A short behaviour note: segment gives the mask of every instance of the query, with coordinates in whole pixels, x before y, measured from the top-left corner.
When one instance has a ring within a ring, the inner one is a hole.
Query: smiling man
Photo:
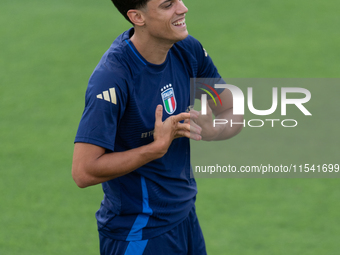
[[[188,35],[185,19],[188,9],[181,0],[111,0],[127,20],[132,23],[133,27],[119,36],[104,55],[91,76],[86,93],[85,107],[75,140],[72,170],[73,177],[77,185],[82,188],[101,183],[104,191],[104,198],[96,215],[100,240],[100,254],[135,255],[147,254],[158,255],[166,254],[187,255],[201,255],[206,254],[204,239],[195,213],[196,184],[191,172],[189,138],[196,140],[217,140],[232,137],[240,131],[239,127],[208,129],[201,120],[205,118],[212,118],[211,112],[224,120],[232,117],[232,96],[225,90],[220,95],[224,106],[217,107],[209,101],[208,114],[202,117],[195,111],[187,112],[195,92],[190,89],[190,78],[220,78],[218,72],[211,59],[197,40]],[[195,121],[190,123],[190,118]]]

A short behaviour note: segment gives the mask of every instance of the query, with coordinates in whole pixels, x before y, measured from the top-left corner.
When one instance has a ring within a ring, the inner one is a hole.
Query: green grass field
[[[73,0],[45,1],[40,0],[22,1],[1,0],[0,5],[0,83],[0,250],[0,254],[11,255],[98,254],[98,240],[94,213],[99,207],[102,196],[101,185],[80,190],[71,179],[71,168],[74,138],[84,105],[84,96],[88,79],[100,58],[116,37],[130,26],[116,10],[110,1]],[[338,12],[340,5],[338,1],[296,0],[277,1],[271,0],[210,1],[196,0],[186,0],[188,9],[187,20],[189,32],[200,41],[211,56],[223,77],[242,78],[339,78],[340,37],[338,30],[340,23]],[[266,179],[198,178],[197,211],[206,240],[208,255],[231,254],[259,254],[263,255],[284,254],[339,254],[340,246],[337,241],[340,227],[340,196],[339,179]],[[264,161],[279,164],[284,162],[313,163],[339,163],[339,88],[335,80],[317,85],[304,85],[312,92],[312,99],[307,108],[313,113],[312,117],[303,119],[300,126],[294,130],[245,128],[239,136],[223,143],[202,143],[197,149],[203,162],[211,163],[221,155],[225,155],[226,161],[235,164],[257,164]],[[267,99],[257,98],[259,104]],[[296,114],[298,119],[305,116]]]

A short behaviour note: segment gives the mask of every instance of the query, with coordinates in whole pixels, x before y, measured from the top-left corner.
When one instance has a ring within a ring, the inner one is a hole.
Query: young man
[[[201,77],[213,78],[220,77],[212,61],[199,42],[188,34],[185,22],[185,16],[188,10],[181,0],[111,0],[120,12],[133,24],[132,28],[119,36],[104,55],[91,76],[86,94],[86,104],[75,140],[72,170],[73,177],[77,185],[82,188],[101,183],[104,191],[104,198],[96,215],[100,239],[100,254],[134,255],[189,254],[199,255],[206,254],[204,240],[195,212],[196,183],[191,174],[189,138],[211,140],[225,139],[233,136],[240,131],[239,127],[230,128],[224,127],[215,128],[207,127],[205,119],[212,119],[212,112],[218,117],[229,120],[232,116],[232,96],[226,89],[219,95],[224,103],[220,108],[209,102],[208,115],[200,116],[196,111],[186,112],[191,103],[190,78]],[[190,126],[190,117],[193,121]]]

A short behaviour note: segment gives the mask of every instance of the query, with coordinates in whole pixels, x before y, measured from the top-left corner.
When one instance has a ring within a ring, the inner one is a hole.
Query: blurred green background
[[[100,185],[80,190],[74,183],[71,176],[73,141],[84,105],[84,96],[88,79],[100,58],[117,36],[131,26],[117,11],[110,1],[66,0],[53,1],[49,0],[14,1],[2,0],[0,4],[0,83],[0,209],[0,254],[12,255],[19,254],[98,254],[98,239],[94,214],[100,204],[102,193]],[[188,9],[187,22],[189,32],[200,41],[213,59],[222,77],[271,78],[339,78],[340,35],[338,31],[340,21],[338,1],[296,0],[277,1],[271,0],[208,1],[198,0],[186,0]],[[337,241],[340,227],[340,192],[338,179],[216,179],[198,179],[197,211],[206,240],[208,254],[338,254],[340,247]],[[274,163],[292,160],[305,164],[317,159],[326,163],[338,163],[339,136],[337,131],[339,126],[339,89],[335,83],[309,87],[313,97],[307,108],[314,114],[304,121],[297,129],[284,132],[280,129],[244,129],[240,135],[220,145],[215,151],[226,154],[226,162],[255,164],[269,158]],[[209,157],[203,149],[201,158]],[[212,145],[203,142],[201,147]]]

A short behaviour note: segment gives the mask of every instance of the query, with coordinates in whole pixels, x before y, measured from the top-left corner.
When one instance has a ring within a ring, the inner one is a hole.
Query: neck
[[[166,59],[168,52],[173,45],[173,43],[162,41],[157,39],[150,36],[147,36],[145,32],[144,34],[142,29],[141,31],[135,29],[135,33],[133,35],[130,39],[140,54],[149,62],[153,64],[159,65],[163,63]]]

